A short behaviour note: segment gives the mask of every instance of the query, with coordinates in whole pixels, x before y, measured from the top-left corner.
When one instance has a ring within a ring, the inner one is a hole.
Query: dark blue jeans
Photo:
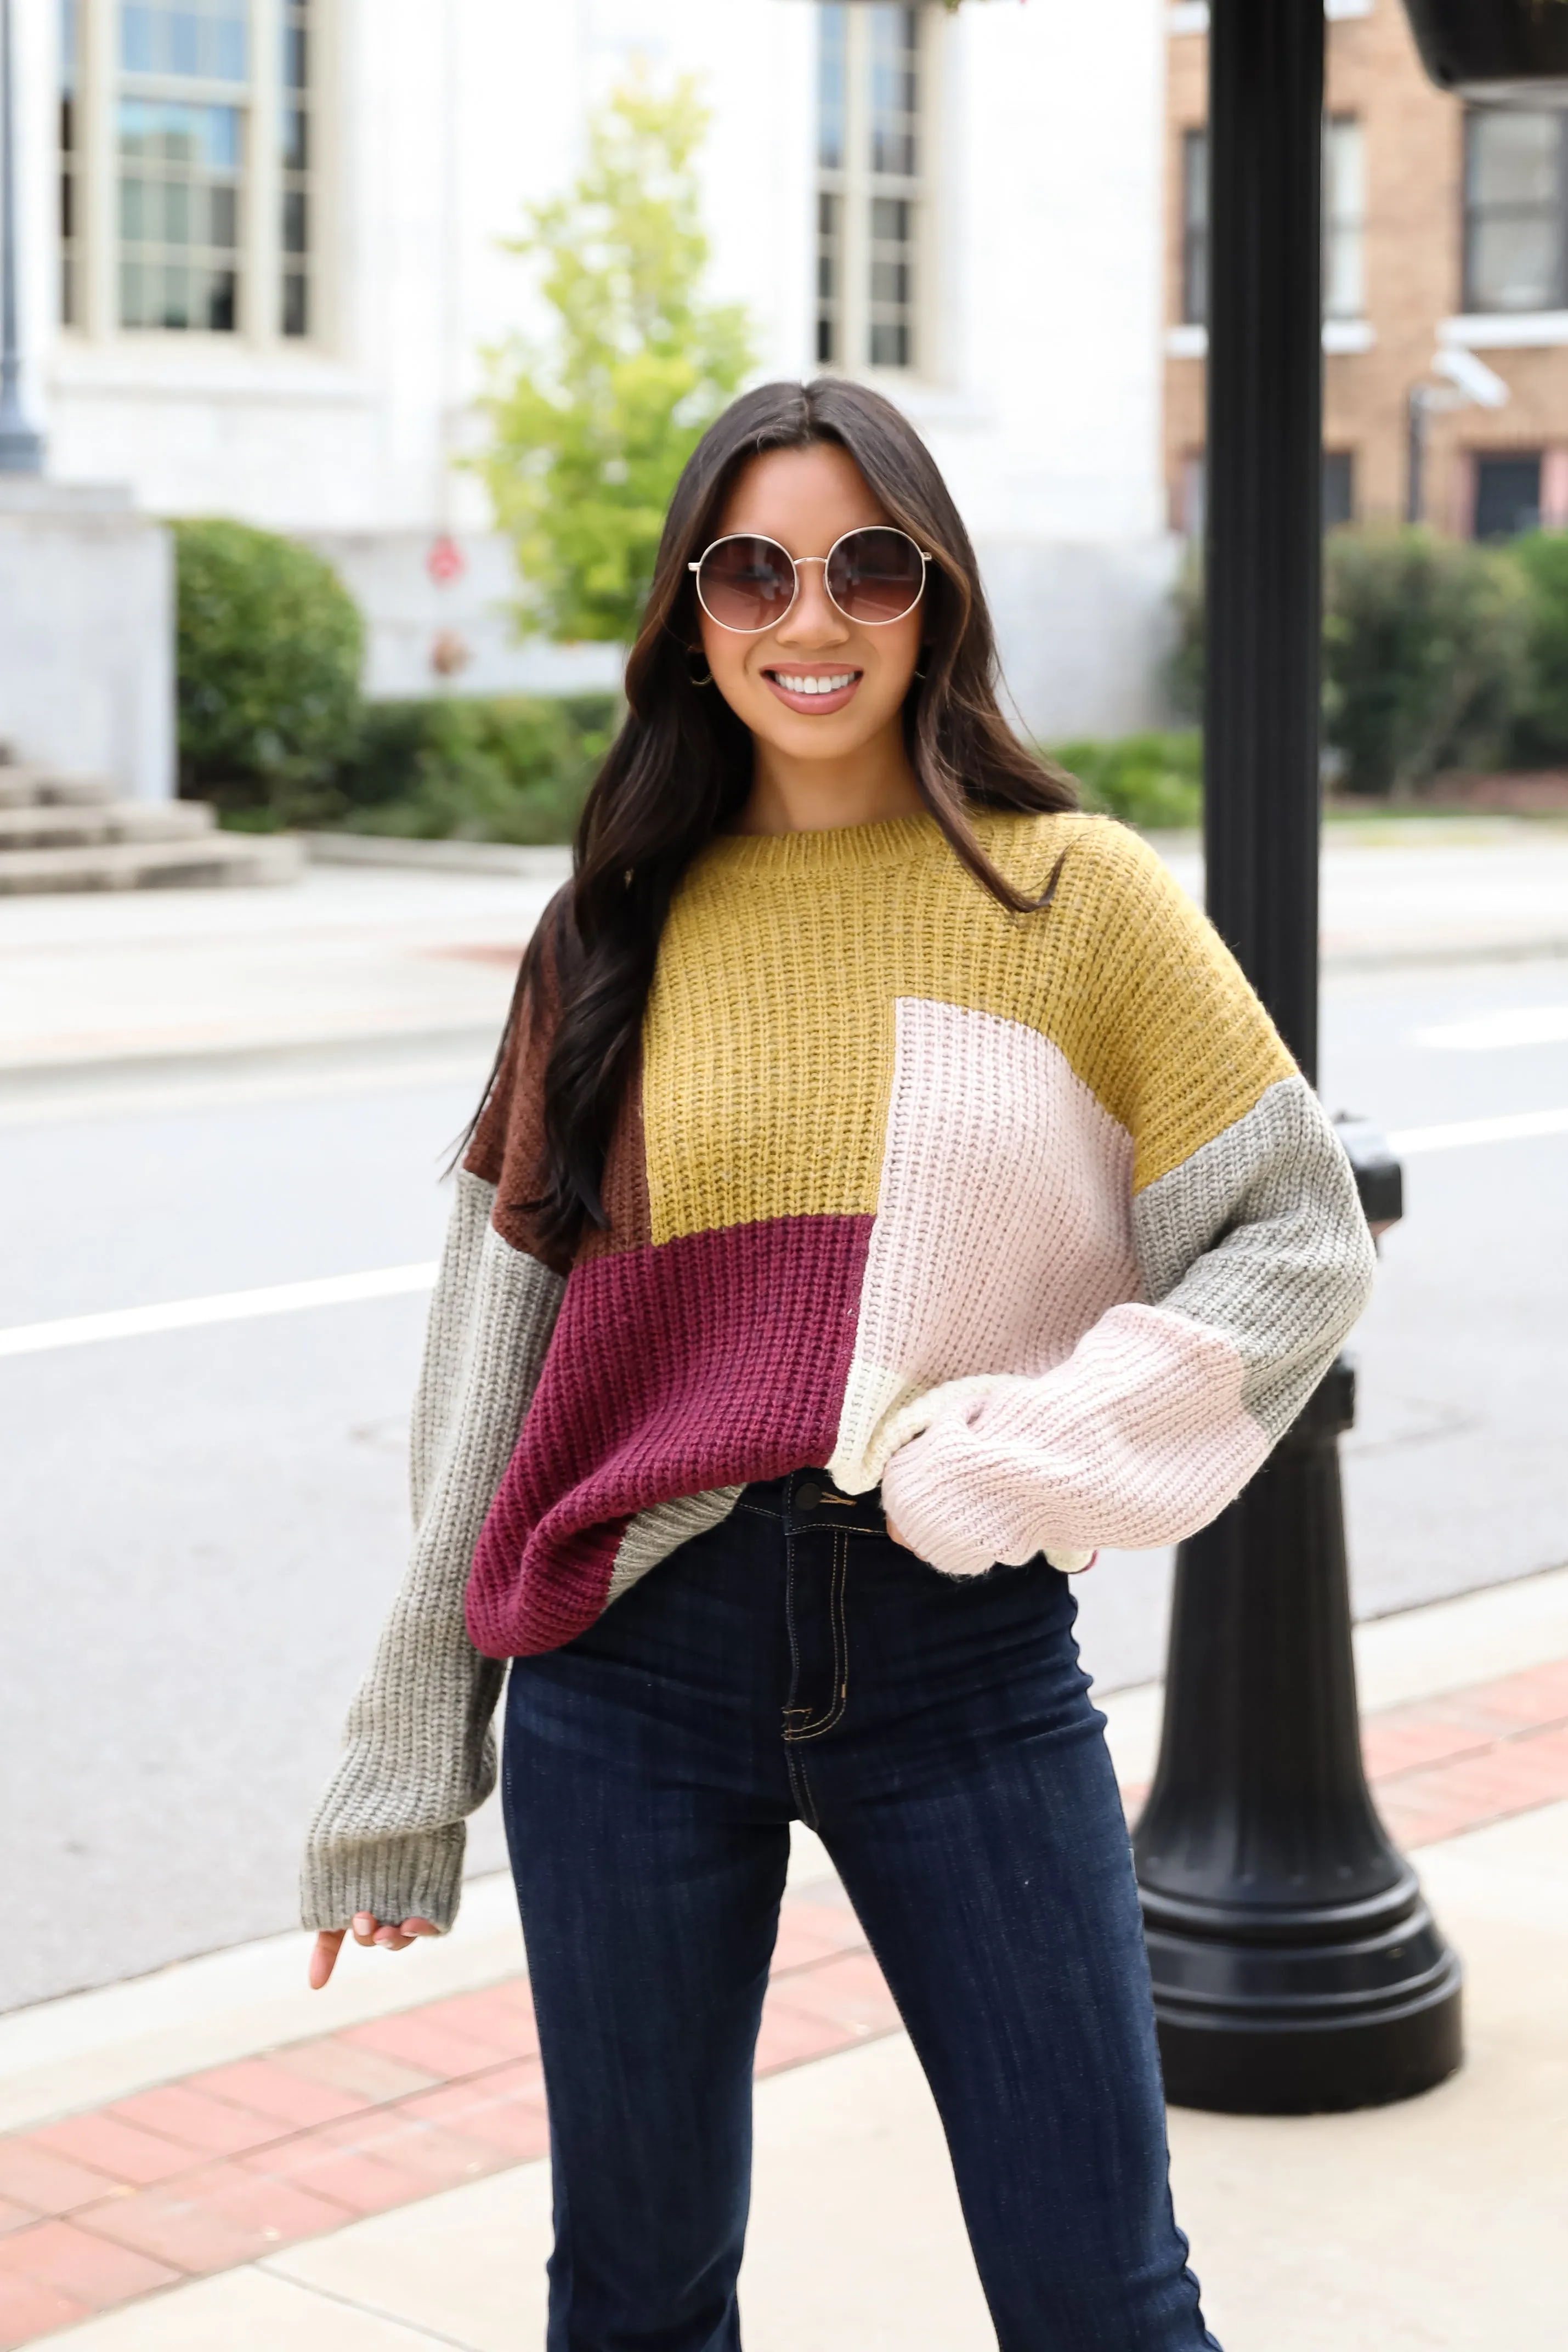
[[[566,1648],[512,1664],[506,1721],[504,1806],[536,2000],[551,2128],[556,2224],[547,2352],[738,2352],[737,2286],[749,2200],[752,2060],[795,1815],[821,1832],[887,1979],[935,2094],[1000,2352],[1175,2352],[1212,2346],[1170,2202],[1163,2098],[1136,1893],[1113,1772],[1077,1657],[1069,1584],[1041,1559],[967,1580],[946,1579],[890,1541],[875,1498],[839,1499],[822,1472],[748,1486],[731,1518],[684,1546]]]

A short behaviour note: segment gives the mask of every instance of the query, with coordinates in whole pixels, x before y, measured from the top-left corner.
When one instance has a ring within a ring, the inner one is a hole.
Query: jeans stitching
[[[830,1620],[832,1631],[832,1695],[827,1710],[815,1721],[784,1730],[784,1739],[791,1744],[821,1737],[833,1729],[841,1719],[847,1704],[849,1671],[846,1617],[844,1605],[847,1577],[847,1530],[834,1530],[830,1593]],[[789,1708],[785,1713],[810,1715],[808,1708]]]
[[[794,1753],[789,1720],[792,1716],[810,1716],[810,1707],[787,1704],[783,1711],[782,1741],[785,1747],[787,1769],[791,1790],[802,1821],[815,1832],[820,1826],[813,1793],[803,1763]],[[793,1702],[799,1685],[800,1661],[795,1618],[795,1532],[792,1519],[786,1516],[786,1622],[791,1664],[791,1679],[787,1699]]]

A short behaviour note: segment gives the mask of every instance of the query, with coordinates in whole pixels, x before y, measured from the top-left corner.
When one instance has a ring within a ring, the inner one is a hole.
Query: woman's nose
[[[776,632],[782,642],[841,642],[845,632],[843,618],[827,593],[824,564],[820,561],[805,560],[797,562],[797,592],[795,602]]]

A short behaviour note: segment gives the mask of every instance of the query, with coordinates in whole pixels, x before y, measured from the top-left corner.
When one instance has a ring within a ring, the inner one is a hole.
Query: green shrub
[[[1111,814],[1144,830],[1193,827],[1202,821],[1201,741],[1196,730],[1180,732],[1147,732],[1113,740],[1080,740],[1051,747],[1051,756],[1079,780],[1085,808]]]
[[[267,823],[307,821],[330,805],[332,772],[352,751],[362,712],[359,689],[364,633],[358,607],[328,562],[293,541],[232,521],[197,519],[173,524],[177,575],[177,688],[181,791]]]
[[[1325,548],[1324,715],[1326,740],[1343,756],[1343,789],[1351,793],[1408,795],[1443,768],[1490,766],[1502,755],[1526,685],[1531,609],[1522,573],[1509,551],[1442,538],[1422,527],[1375,525],[1334,531]]]
[[[531,844],[569,841],[585,796],[618,720],[617,700],[608,694],[559,698],[438,698],[369,705],[352,758],[339,770],[336,782],[344,829],[421,838],[445,838]]]
[[[1176,626],[1175,640],[1166,664],[1166,685],[1175,712],[1196,722],[1201,720],[1204,688],[1204,641],[1205,621],[1202,559],[1194,548],[1188,550],[1173,593]]]
[[[1322,701],[1324,745],[1341,755],[1343,791],[1368,796],[1409,796],[1444,768],[1491,766],[1506,753],[1523,717],[1533,709],[1541,729],[1561,725],[1568,745],[1568,562],[1554,545],[1539,558],[1518,560],[1519,542],[1498,549],[1443,538],[1424,528],[1372,524],[1338,528],[1325,540]],[[1201,575],[1189,566],[1176,591],[1178,645],[1169,670],[1173,694],[1183,708],[1195,709],[1202,697],[1204,622]],[[1526,587],[1532,561],[1538,585]]]
[[[1568,531],[1537,531],[1510,542],[1508,551],[1521,568],[1530,608],[1528,671],[1517,714],[1511,751],[1519,763],[1525,766],[1568,758]]]

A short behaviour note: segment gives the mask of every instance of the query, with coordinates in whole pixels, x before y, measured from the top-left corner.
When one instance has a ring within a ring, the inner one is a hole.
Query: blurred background
[[[673,480],[703,426],[749,381],[838,370],[876,383],[931,443],[978,545],[1017,725],[1081,777],[1086,804],[1138,824],[1201,896],[1207,25],[1202,2],[859,0],[9,0],[0,522],[0,1441],[5,1465],[2,2008],[16,2011],[287,1930],[298,1844],[406,1543],[404,1443],[449,1150],[481,1088],[515,971],[618,712],[621,671]],[[1568,117],[1555,103],[1466,104],[1426,78],[1399,0],[1328,0],[1324,177],[1324,1100],[1382,1123],[1406,1163],[1406,1206],[1358,1339],[1360,1420],[1344,1448],[1355,1608],[1371,1623],[1568,1569],[1562,1357],[1568,1283]],[[1082,1587],[1083,1653],[1100,1690],[1158,1710],[1171,1561],[1108,1555]],[[471,1846],[478,1878],[504,1862],[491,1807]]]

